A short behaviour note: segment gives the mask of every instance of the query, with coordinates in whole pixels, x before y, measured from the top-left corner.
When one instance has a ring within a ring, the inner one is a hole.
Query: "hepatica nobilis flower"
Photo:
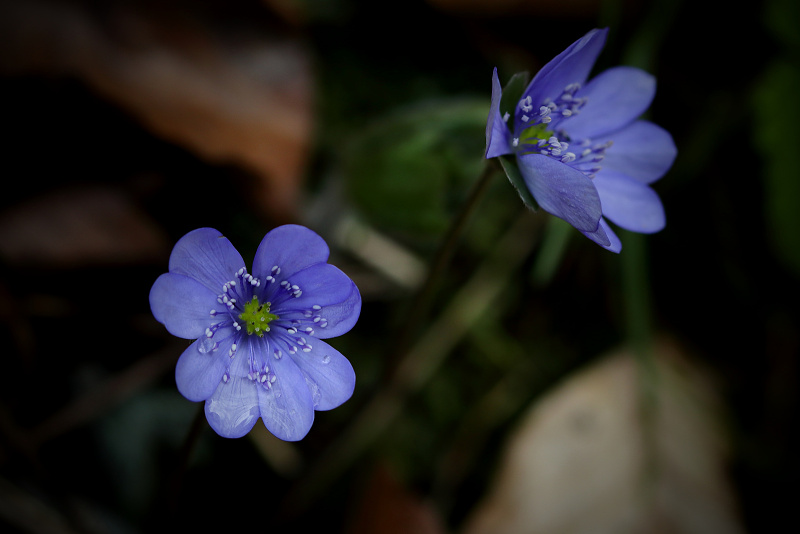
[[[327,263],[329,250],[322,237],[302,226],[289,225],[279,227],[266,234],[256,252],[252,274],[247,271],[243,259],[227,238],[214,229],[204,228],[192,231],[178,241],[171,254],[168,272],[157,279],[149,293],[152,313],[174,336],[196,340],[180,355],[175,372],[178,390],[190,401],[205,401],[205,415],[211,427],[221,436],[233,438],[247,434],[260,416],[269,431],[279,438],[289,441],[301,440],[311,428],[315,411],[336,408],[351,397],[355,383],[355,374],[349,360],[321,339],[336,337],[350,330],[357,321],[361,306],[360,293],[351,279],[337,268]]]
[[[607,29],[590,31],[542,68],[518,98],[520,86],[510,101],[501,88],[496,68],[493,73],[491,106],[486,129],[486,159],[511,154],[516,156],[517,172],[512,163],[501,158],[505,170],[527,204],[539,207],[569,223],[598,244],[616,253],[621,250],[620,241],[606,222],[605,217],[620,227],[639,233],[654,233],[665,226],[664,209],[658,196],[649,185],[665,174],[674,161],[677,152],[670,134],[656,125],[638,118],[650,105],[655,93],[655,78],[640,69],[622,66],[610,69],[585,82],[605,42]],[[510,96],[512,82],[520,83],[521,78],[515,76],[506,88]]]

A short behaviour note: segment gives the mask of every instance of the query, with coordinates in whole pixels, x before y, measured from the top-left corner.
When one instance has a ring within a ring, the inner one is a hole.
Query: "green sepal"
[[[523,71],[513,75],[508,82],[504,88],[503,86],[500,107],[500,113],[501,117],[508,113],[510,117],[514,117],[517,105],[523,94],[527,86],[530,77],[528,72]],[[513,130],[513,120],[511,123]]]
[[[526,207],[535,212],[539,207],[537,203],[525,183],[524,179],[518,166],[515,157],[503,156],[499,156],[498,159],[505,173],[512,185],[516,190]]]

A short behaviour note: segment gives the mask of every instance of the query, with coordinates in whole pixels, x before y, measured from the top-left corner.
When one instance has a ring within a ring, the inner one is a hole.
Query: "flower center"
[[[256,296],[253,296],[252,300],[248,302],[244,305],[244,310],[238,317],[244,322],[249,335],[255,334],[261,337],[270,330],[269,323],[274,320],[278,319],[277,315],[270,313],[271,302],[267,302],[260,304]]]
[[[598,164],[604,159],[606,150],[611,146],[612,142],[594,143],[588,138],[575,142],[562,128],[558,128],[562,121],[579,113],[587,102],[587,98],[573,96],[580,88],[580,84],[574,83],[566,86],[559,97],[554,100],[546,99],[538,109],[534,109],[531,97],[527,96],[519,102],[517,111],[518,127],[522,127],[519,136],[512,139],[512,146],[521,154],[540,154],[549,156],[571,166],[591,179],[603,168]]]

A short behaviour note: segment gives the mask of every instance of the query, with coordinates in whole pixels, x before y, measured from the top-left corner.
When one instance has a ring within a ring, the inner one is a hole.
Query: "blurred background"
[[[0,529],[5,532],[130,533],[166,529],[301,529],[351,533],[759,533],[793,523],[797,492],[798,278],[800,271],[800,188],[794,150],[800,141],[800,4],[791,0],[766,0],[741,9],[724,2],[664,0],[413,0],[389,4],[359,0],[135,1],[131,0],[1,0],[0,10],[0,113],[2,117],[3,193],[0,197],[0,331],[5,341],[3,386],[0,390]],[[330,342],[351,360],[358,377],[354,398],[333,412],[319,412],[306,440],[289,444],[271,437],[260,422],[246,439],[219,438],[174,387],[174,365],[188,342],[171,337],[149,312],[148,293],[178,239],[192,229],[210,225],[227,235],[249,264],[264,233],[288,221],[303,224],[322,234],[332,248],[331,262],[354,278],[365,300],[360,321],[351,332]],[[648,118],[671,132],[680,151],[675,166],[655,187],[667,209],[667,228],[651,237],[623,233],[623,254],[610,254],[546,213],[528,213],[502,173],[496,173],[465,226],[450,268],[428,296],[427,312],[411,308],[438,244],[484,168],[484,131],[495,65],[504,83],[517,70],[533,72],[593,27],[611,28],[595,72],[623,63],[653,72],[660,85]]]

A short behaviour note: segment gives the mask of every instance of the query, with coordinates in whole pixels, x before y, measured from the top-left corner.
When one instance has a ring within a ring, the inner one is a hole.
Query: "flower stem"
[[[180,450],[178,457],[178,464],[172,474],[170,480],[168,505],[169,507],[168,511],[170,516],[174,516],[177,512],[179,505],[179,500],[183,482],[183,478],[187,468],[191,454],[201,434],[205,424],[205,420],[204,403],[200,403]]]
[[[469,220],[487,191],[493,177],[499,169],[496,159],[486,160],[482,173],[472,187],[466,199],[453,219],[442,241],[433,258],[425,280],[417,292],[408,310],[404,315],[407,319],[405,323],[400,329],[395,340],[392,344],[393,350],[388,359],[388,366],[393,370],[402,354],[407,352],[409,345],[409,340],[413,338],[426,318],[438,283],[449,264]]]
[[[291,516],[306,509],[313,500],[321,494],[392,425],[402,410],[407,398],[422,387],[433,376],[456,346],[476,325],[514,278],[512,274],[528,256],[538,240],[530,237],[536,234],[541,219],[524,211],[470,278],[453,297],[443,311],[428,327],[420,338],[404,356],[388,384],[373,397],[334,443],[318,459],[310,471],[303,476],[289,494],[282,508]]]
[[[648,277],[646,240],[644,235],[625,231],[625,251],[622,262],[627,341],[636,359],[639,379],[639,413],[645,452],[642,481],[644,490],[642,498],[646,501],[652,498],[653,483],[658,476],[657,443],[656,427],[657,423],[659,378],[658,368],[653,343],[650,284]]]

